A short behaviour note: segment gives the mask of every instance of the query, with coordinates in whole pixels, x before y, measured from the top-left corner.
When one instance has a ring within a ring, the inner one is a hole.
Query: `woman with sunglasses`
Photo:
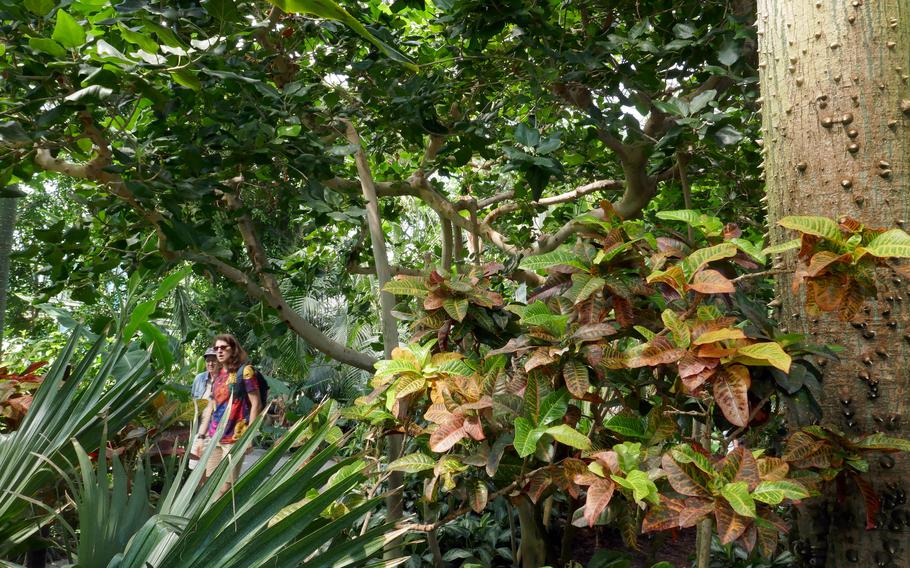
[[[259,385],[254,367],[246,363],[247,355],[235,337],[229,334],[222,334],[215,338],[213,349],[222,368],[220,372],[213,382],[209,394],[209,402],[203,414],[193,451],[197,455],[201,455],[203,445],[216,434],[222,421],[227,420],[223,434],[213,451],[206,465],[206,478],[211,475],[223,459],[228,456],[234,443],[239,439],[250,423],[256,419],[262,409]],[[231,466],[231,472],[227,482],[220,490],[219,495],[226,491],[239,475],[242,459],[236,459],[237,463]],[[237,376],[242,367],[242,377]]]

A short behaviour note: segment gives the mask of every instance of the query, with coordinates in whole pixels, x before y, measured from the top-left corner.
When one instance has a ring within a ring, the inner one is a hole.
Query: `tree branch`
[[[576,188],[570,191],[554,196],[543,198],[537,201],[529,202],[526,206],[535,208],[544,207],[569,202],[583,196],[603,190],[612,189],[622,189],[624,185],[622,181],[610,180],[600,180]],[[497,218],[501,216],[512,212],[521,209],[522,205],[515,203],[509,203],[498,207],[484,217],[483,222],[490,224]],[[482,202],[478,202],[478,208],[482,208],[481,205]],[[515,192],[505,192],[510,194]]]
[[[265,290],[244,272],[212,256],[191,251],[175,251],[168,249],[166,235],[161,226],[168,221],[157,209],[145,207],[128,188],[120,176],[103,170],[111,163],[112,154],[108,141],[94,123],[89,113],[83,112],[79,116],[87,135],[96,147],[96,157],[84,164],[74,164],[53,157],[48,149],[38,147],[36,152],[35,163],[44,170],[91,181],[101,185],[132,208],[157,232],[159,251],[166,260],[171,261],[180,258],[199,261],[213,268],[224,277],[245,289],[251,297],[265,301],[277,310],[289,328],[303,339],[328,356],[341,362],[372,372],[375,359],[366,354],[357,352],[333,341],[320,330],[304,319],[287,304],[272,274],[267,271],[267,260],[248,216],[242,214],[239,225],[252,263],[265,284]],[[229,205],[241,209],[241,204],[233,195],[225,193]],[[235,186],[240,183],[241,179],[230,180]]]
[[[363,265],[352,263],[347,266],[348,272],[352,274],[375,275],[376,270],[374,265]],[[390,265],[390,275],[398,275],[419,276],[423,273],[419,270],[395,265]]]
[[[441,260],[443,270],[447,272],[451,269],[453,257],[453,231],[451,222],[443,216],[439,215],[441,227]]]

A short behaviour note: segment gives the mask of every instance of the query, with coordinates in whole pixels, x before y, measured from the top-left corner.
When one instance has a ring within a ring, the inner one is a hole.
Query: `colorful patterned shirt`
[[[236,372],[229,372],[224,368],[213,382],[209,400],[215,404],[208,427],[208,436],[213,437],[216,433],[222,419],[228,419],[220,444],[232,444],[238,439],[249,424],[251,407],[250,398],[245,394],[252,392],[259,394],[259,386],[254,368],[250,365],[244,365],[241,383],[237,383]],[[234,388],[234,397],[229,408],[227,406]]]

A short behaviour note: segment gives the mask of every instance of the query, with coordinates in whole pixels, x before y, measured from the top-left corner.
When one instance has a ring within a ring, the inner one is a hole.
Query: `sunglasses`
[[[215,351],[224,351],[229,350],[232,348],[230,346],[226,345],[218,345],[213,347],[214,352]]]

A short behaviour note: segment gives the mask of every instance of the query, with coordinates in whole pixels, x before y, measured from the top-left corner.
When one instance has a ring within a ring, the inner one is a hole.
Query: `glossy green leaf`
[[[71,48],[75,48],[84,44],[86,40],[86,33],[79,23],[67,12],[60,8],[56,13],[56,23],[51,37],[65,47]]]
[[[46,53],[55,57],[64,57],[66,53],[65,49],[58,43],[52,39],[44,38],[30,38],[27,44],[33,49],[40,52]]]
[[[548,427],[545,432],[561,443],[580,450],[587,450],[591,448],[591,443],[590,439],[567,424],[559,424],[559,425]]]
[[[535,428],[529,420],[523,417],[515,418],[514,427],[515,425],[515,435],[513,445],[519,457],[524,458],[534,453],[538,442],[543,434],[545,430]]]

